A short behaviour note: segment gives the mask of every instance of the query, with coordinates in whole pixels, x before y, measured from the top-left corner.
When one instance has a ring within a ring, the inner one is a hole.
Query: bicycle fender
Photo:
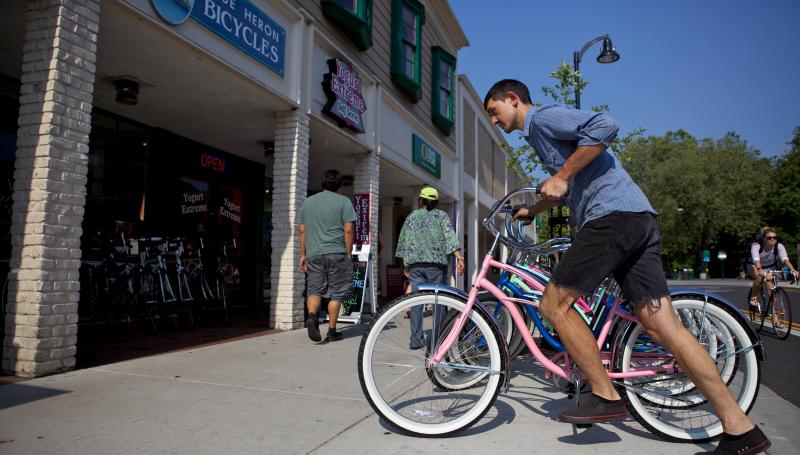
[[[674,299],[675,297],[682,296],[696,297],[705,301],[713,301],[717,303],[719,307],[723,309],[736,319],[744,328],[753,344],[758,360],[762,361],[766,361],[766,351],[759,335],[752,327],[748,319],[744,316],[739,308],[727,299],[715,293],[706,290],[694,288],[675,288],[670,290],[670,297]]]
[[[428,283],[424,283],[417,286],[418,291],[433,291],[436,295],[444,294],[465,302],[468,300],[468,294],[462,290],[448,285]],[[504,391],[508,389],[510,378],[509,370],[511,363],[510,355],[507,344],[504,341],[499,343],[501,354],[501,365],[503,366],[504,376],[502,387]],[[476,298],[472,308],[483,316],[487,320],[495,334],[500,338],[498,334],[502,333],[499,325],[497,321],[487,308]]]

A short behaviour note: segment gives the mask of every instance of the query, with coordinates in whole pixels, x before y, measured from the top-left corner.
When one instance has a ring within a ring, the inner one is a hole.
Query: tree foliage
[[[697,140],[683,129],[663,135],[637,139],[627,146],[621,162],[633,179],[642,189],[659,215],[659,226],[662,232],[663,258],[668,269],[691,267],[697,269],[701,267],[701,251],[707,249],[717,252],[721,250],[727,251],[730,264],[734,264],[745,255],[745,246],[763,222],[763,198],[769,186],[770,164],[735,133],[729,133],[716,142],[710,139]]]
[[[770,182],[768,194],[765,200],[765,208],[767,224],[775,227],[778,232],[781,241],[787,248],[789,254],[794,262],[794,252],[792,247],[800,242],[800,127],[796,127],[794,131],[794,138],[789,142],[790,148],[786,154],[777,159],[774,164],[774,175]]]

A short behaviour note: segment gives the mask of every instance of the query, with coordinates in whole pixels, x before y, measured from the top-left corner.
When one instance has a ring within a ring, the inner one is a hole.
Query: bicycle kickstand
[[[581,390],[582,386],[582,380],[579,373],[572,378],[575,389],[573,398],[575,403],[576,409],[580,403]],[[590,423],[579,423],[573,425],[577,429],[583,429],[590,428],[594,425]]]

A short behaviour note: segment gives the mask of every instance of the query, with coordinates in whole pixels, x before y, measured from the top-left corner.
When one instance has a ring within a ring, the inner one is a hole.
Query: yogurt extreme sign
[[[163,21],[173,25],[178,25],[184,22],[190,17],[281,76],[284,76],[285,46],[286,32],[279,24],[247,0],[151,0],[154,8]]]

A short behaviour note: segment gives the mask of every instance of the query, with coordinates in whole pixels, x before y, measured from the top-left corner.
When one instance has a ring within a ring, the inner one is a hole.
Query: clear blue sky
[[[594,37],[608,33],[621,57],[617,63],[602,65],[595,60],[601,49],[599,43],[588,50],[581,61],[581,71],[589,82],[581,97],[582,108],[606,103],[625,132],[643,126],[647,134],[660,135],[670,130],[683,129],[698,138],[720,138],[728,131],[736,131],[752,147],[769,157],[785,153],[795,127],[800,125],[800,0],[714,0],[626,1],[450,0],[450,4],[470,42],[470,46],[459,51],[459,72],[467,75],[481,97],[496,80],[508,77],[518,79],[528,84],[535,102],[548,102],[539,88],[555,81],[547,76],[564,60],[571,64],[573,53]],[[509,142],[517,143],[515,133]]]

